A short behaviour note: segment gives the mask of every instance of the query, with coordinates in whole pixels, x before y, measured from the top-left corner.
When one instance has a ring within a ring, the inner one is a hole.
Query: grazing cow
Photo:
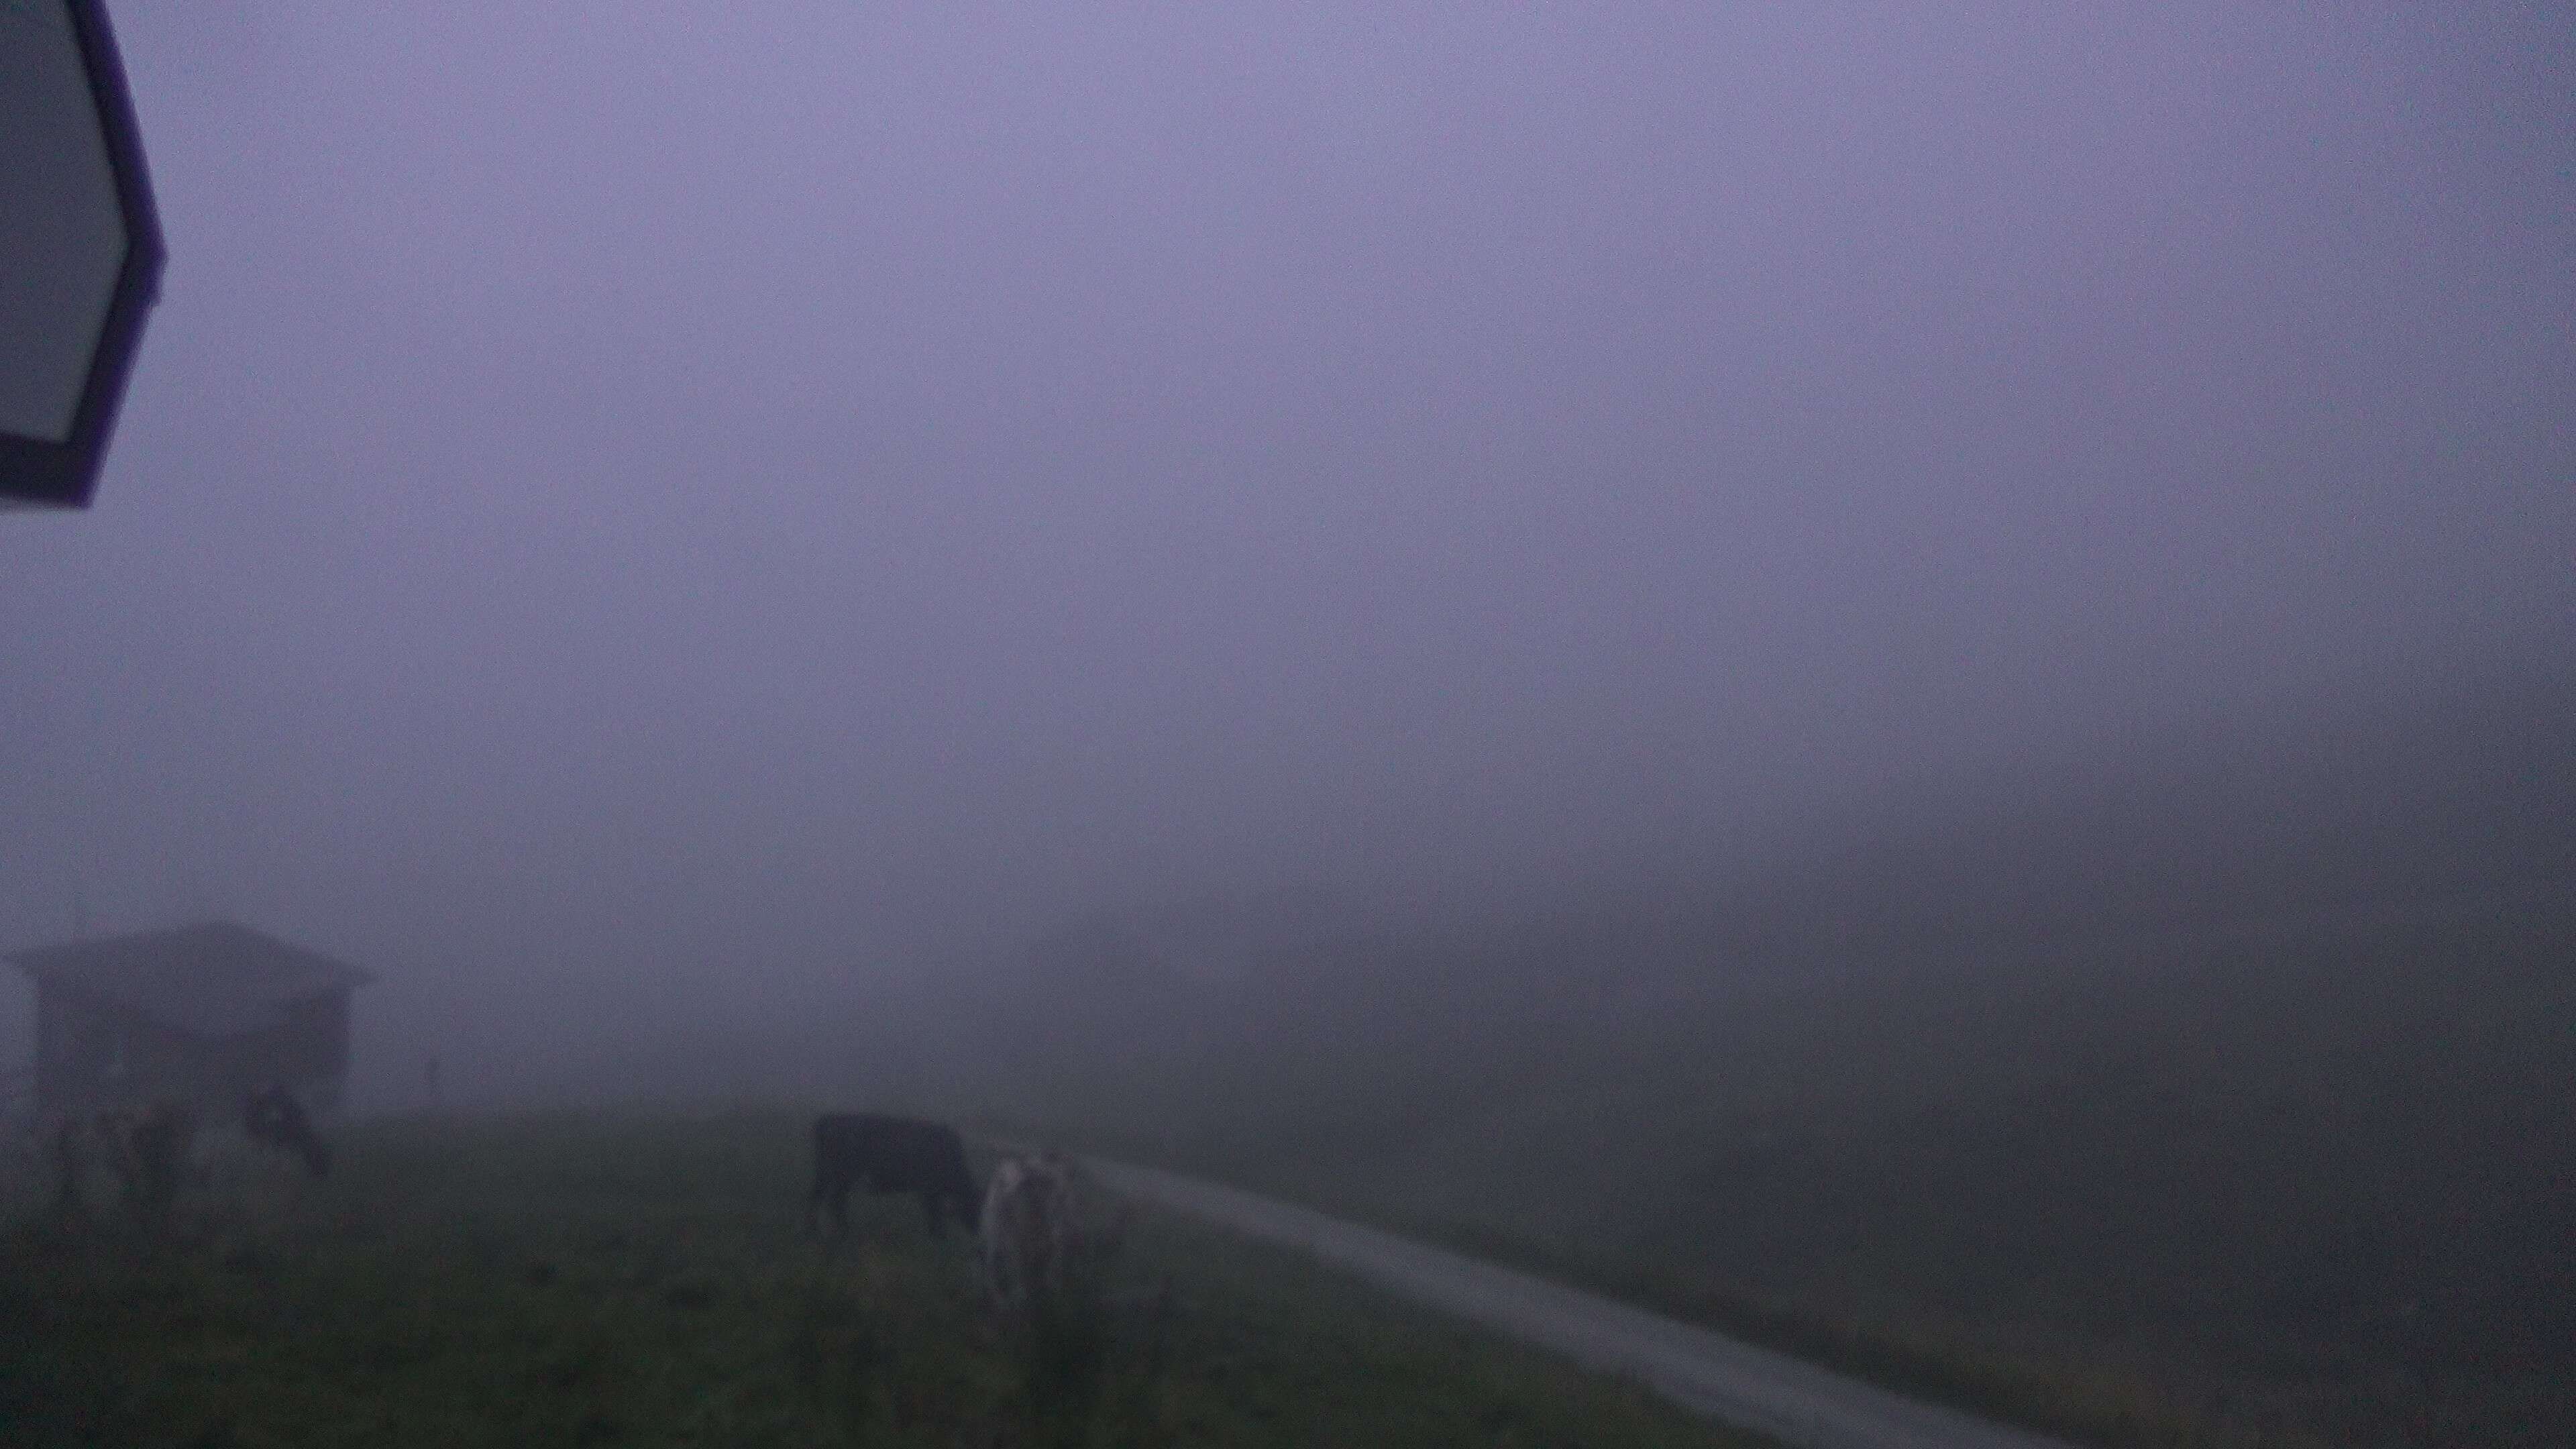
[[[295,1095],[282,1085],[271,1085],[250,1093],[243,1109],[243,1130],[250,1139],[299,1156],[313,1178],[326,1178],[332,1165],[332,1151],[316,1130],[310,1116]]]
[[[1025,1326],[1037,1310],[1062,1296],[1071,1258],[1083,1248],[1083,1237],[1078,1219],[1079,1166],[1061,1154],[1049,1151],[1007,1159],[996,1169],[983,1200],[979,1228],[983,1282],[997,1316],[1008,1325]]]
[[[806,1230],[814,1231],[820,1210],[829,1206],[837,1236],[847,1232],[847,1199],[853,1187],[863,1186],[873,1193],[911,1193],[920,1196],[932,1235],[941,1236],[949,1219],[972,1232],[977,1192],[958,1132],[948,1125],[880,1115],[836,1113],[819,1116],[814,1125],[815,1173],[806,1211]]]

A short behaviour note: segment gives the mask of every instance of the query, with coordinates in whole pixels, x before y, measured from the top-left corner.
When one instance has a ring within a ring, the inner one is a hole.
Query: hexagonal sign
[[[0,0],[0,503],[85,507],[91,497],[146,314],[157,294],[163,251],[123,71],[100,0]]]

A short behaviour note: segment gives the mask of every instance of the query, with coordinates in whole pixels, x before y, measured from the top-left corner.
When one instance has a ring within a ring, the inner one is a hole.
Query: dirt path
[[[1903,1396],[1716,1333],[1505,1268],[1245,1192],[1157,1170],[1094,1160],[1088,1164],[1104,1183],[1123,1194],[1302,1250],[1408,1297],[1598,1369],[1628,1374],[1678,1402],[1720,1421],[1813,1449],[2072,1449],[2063,1441],[1999,1425]]]

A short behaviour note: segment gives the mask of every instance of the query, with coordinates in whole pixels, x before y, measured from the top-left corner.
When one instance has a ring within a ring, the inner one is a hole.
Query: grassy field
[[[1172,1075],[1193,1088],[1080,1097],[1031,1130],[1089,1134],[1092,1145],[1503,1257],[1917,1391],[2105,1445],[2561,1446],[2576,1441],[2576,1191],[2576,879],[2551,879],[2514,895],[2351,915],[2306,914],[2090,937],[2001,939],[1857,964],[1792,993],[1568,1000],[1448,987],[1416,1004],[1393,994],[1411,960],[1347,971],[1339,990],[1245,1011],[1236,1034]]]
[[[1643,1393],[1412,1311],[1286,1255],[1151,1215],[1136,1222],[1102,1326],[1103,1365],[1088,1392],[1040,1401],[1024,1364],[978,1316],[965,1243],[932,1241],[909,1199],[873,1204],[848,1245],[829,1251],[801,1237],[796,1219],[804,1165],[799,1118],[769,1112],[712,1117],[572,1116],[371,1122],[348,1135],[341,1172],[325,1187],[251,1215],[194,1213],[170,1238],[148,1239],[112,1222],[70,1227],[22,1218],[0,1241],[0,1440],[17,1449],[45,1446],[528,1445],[1740,1445],[1753,1442],[1701,1424]]]

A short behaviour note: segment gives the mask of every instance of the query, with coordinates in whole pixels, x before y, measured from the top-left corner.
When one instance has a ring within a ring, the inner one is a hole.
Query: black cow
[[[807,1231],[816,1229],[820,1210],[829,1205],[837,1235],[847,1232],[847,1198],[855,1185],[876,1193],[914,1193],[922,1199],[931,1233],[939,1237],[950,1218],[971,1232],[976,1226],[978,1191],[966,1162],[962,1140],[953,1126],[875,1114],[832,1113],[819,1116],[814,1125],[815,1173],[806,1212]]]

